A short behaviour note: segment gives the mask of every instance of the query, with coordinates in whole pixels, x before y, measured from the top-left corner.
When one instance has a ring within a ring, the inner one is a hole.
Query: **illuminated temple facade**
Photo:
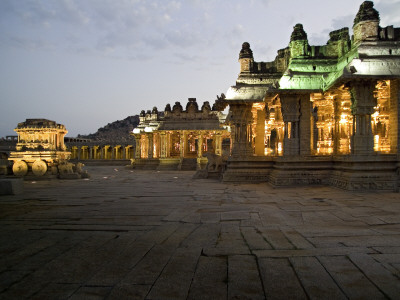
[[[224,181],[267,181],[276,186],[299,184],[327,184],[351,190],[398,190],[399,137],[399,123],[400,29],[392,26],[380,27],[380,18],[371,1],[365,1],[361,6],[354,20],[352,38],[347,27],[331,32],[327,44],[322,46],[310,46],[302,24],[295,25],[288,48],[279,50],[273,62],[255,62],[249,43],[243,43],[239,56],[240,72],[236,84],[229,89],[226,96],[230,111],[227,121],[231,125],[232,139],[232,155],[224,176]]]
[[[229,155],[230,151],[230,134],[227,126],[224,125],[225,119],[225,115],[221,111],[225,106],[220,107],[220,103],[224,101],[221,97],[215,103],[212,108],[207,101],[200,108],[195,98],[189,98],[185,110],[178,101],[172,107],[168,104],[163,112],[159,112],[155,106],[152,111],[142,111],[140,115],[140,122],[138,127],[133,130],[133,134],[136,142],[136,148],[134,164],[135,168],[179,169],[180,170],[201,169],[207,162],[207,158],[203,157],[204,153],[213,153],[219,155]]]
[[[182,118],[180,125],[166,132],[158,131],[163,126],[155,125],[154,132],[151,124],[156,124],[159,117],[154,111],[141,115],[141,128],[136,129],[136,158],[144,159],[174,156],[186,157],[193,150],[197,150],[195,157],[200,158],[204,149],[205,136],[230,137],[229,157],[223,180],[229,182],[268,182],[275,186],[288,186],[302,184],[326,184],[350,190],[398,190],[400,165],[399,157],[400,149],[399,113],[400,109],[399,89],[400,71],[400,29],[392,26],[381,27],[379,13],[375,10],[371,1],[365,1],[361,6],[354,20],[352,37],[347,28],[332,31],[325,46],[313,46],[308,43],[307,35],[301,24],[295,25],[287,48],[279,50],[273,62],[256,62],[248,42],[243,43],[239,56],[240,71],[235,85],[227,91],[224,103],[229,106],[229,112],[225,120],[221,119],[208,132],[192,130],[196,127],[191,118]],[[215,144],[215,153],[219,154],[220,145],[218,140]],[[171,113],[166,109],[165,118]]]

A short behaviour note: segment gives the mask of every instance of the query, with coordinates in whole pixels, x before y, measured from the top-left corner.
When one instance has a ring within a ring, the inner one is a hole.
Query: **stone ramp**
[[[98,299],[328,299],[396,299],[400,293],[400,240],[399,197],[397,193],[385,193],[384,199],[380,193],[353,193],[326,187],[299,187],[276,190],[265,184],[227,184],[212,180],[192,180],[189,172],[121,169],[103,166],[99,167],[87,167],[92,176],[89,180],[24,182],[25,193],[18,195],[0,197],[0,254],[0,299],[86,299],[90,297]]]

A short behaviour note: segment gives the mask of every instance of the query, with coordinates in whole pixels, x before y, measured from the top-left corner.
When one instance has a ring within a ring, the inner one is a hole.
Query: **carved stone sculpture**
[[[223,171],[225,167],[225,161],[223,157],[223,156],[218,155],[211,153],[205,153],[204,152],[203,157],[206,157],[208,160],[208,164],[207,162],[206,169],[209,171]]]

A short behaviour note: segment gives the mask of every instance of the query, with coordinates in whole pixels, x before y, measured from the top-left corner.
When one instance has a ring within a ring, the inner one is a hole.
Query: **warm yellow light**
[[[341,118],[339,122],[340,124],[344,124],[347,123],[346,115],[344,113],[343,115],[342,113]]]
[[[374,138],[374,151],[379,151],[379,135],[375,135]]]
[[[282,143],[280,141],[278,144],[278,154],[282,154],[282,149],[283,151],[282,147]]]

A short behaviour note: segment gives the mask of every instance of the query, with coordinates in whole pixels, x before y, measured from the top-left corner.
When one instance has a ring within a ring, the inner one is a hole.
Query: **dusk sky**
[[[324,45],[329,38],[329,32],[346,26],[351,29],[354,19],[362,0],[184,0],[178,1],[154,0],[0,0],[0,136],[15,135],[13,129],[27,118],[46,118],[65,125],[69,132],[67,136],[94,133],[99,127],[155,107],[162,111],[166,104],[180,101],[184,107],[189,97],[195,97],[199,103],[206,101],[212,102],[234,84],[239,70],[238,55],[243,42],[249,42],[253,51],[255,61],[270,61],[274,59],[278,50],[288,45],[293,26],[297,23],[302,23],[311,45]],[[380,12],[381,26],[394,25],[400,28],[400,0],[375,0],[375,8]]]

